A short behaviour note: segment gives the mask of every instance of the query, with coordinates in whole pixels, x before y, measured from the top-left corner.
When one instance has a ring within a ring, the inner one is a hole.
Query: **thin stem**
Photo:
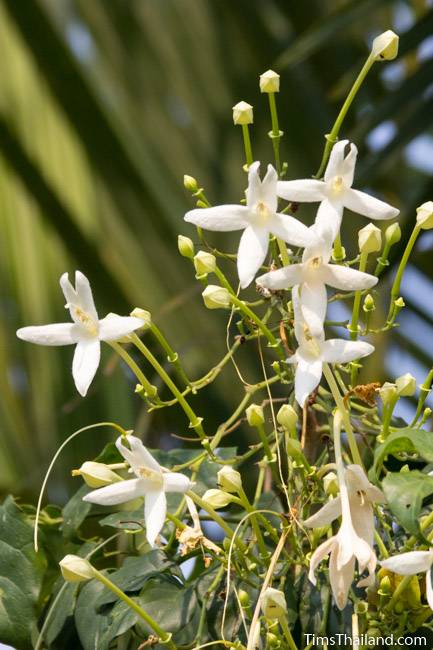
[[[356,340],[358,336],[358,330],[359,314],[362,292],[363,291],[356,291],[354,299],[351,324],[349,331],[351,340]],[[365,272],[367,264],[368,257],[368,253],[364,252],[361,252],[359,264],[359,271]]]
[[[248,318],[254,322],[263,334],[268,340],[269,344],[276,349],[278,355],[282,361],[285,361],[285,356],[280,348],[278,341],[272,333],[259,317],[242,301],[234,295],[232,295],[232,301]]]
[[[426,399],[430,391],[433,380],[433,367],[429,372],[424,382],[420,387],[420,394],[415,415],[412,421],[410,426],[414,426],[417,421],[421,415],[422,410]]]
[[[267,550],[265,544],[257,519],[254,508],[249,501],[243,489],[241,487],[238,492],[239,498],[247,513],[251,514],[250,520],[259,548],[260,553],[262,558],[266,558],[267,554]]]
[[[152,333],[161,346],[167,354],[168,361],[173,364],[177,372],[180,379],[184,382],[186,386],[190,386],[190,381],[182,367],[178,359],[178,355],[172,348],[163,334],[157,326],[152,322],[150,329]]]
[[[243,124],[242,127],[243,138],[245,151],[246,164],[247,168],[253,163],[253,156],[250,136],[249,131],[249,124]]]
[[[233,530],[229,527],[222,517],[205,501],[200,497],[192,491],[188,491],[186,494],[201,508],[207,512],[212,518],[224,531],[229,539],[232,539],[234,536]],[[235,542],[244,554],[246,550],[246,546],[240,538],[236,538]]]
[[[146,394],[150,397],[156,396],[157,392],[156,387],[151,384],[147,379],[137,364],[134,360],[124,348],[118,343],[114,341],[110,341],[106,343],[108,343],[127,364],[134,374],[142,386]]]
[[[279,152],[279,145],[282,134],[280,131],[279,126],[278,115],[275,97],[275,93],[268,93],[269,103],[271,118],[272,126],[272,130],[269,134],[272,140],[276,165],[278,174],[280,175],[281,171],[280,157]]]
[[[421,229],[420,224],[416,224],[413,230],[401,260],[392,286],[390,304],[389,310],[387,318],[387,322],[390,322],[392,318],[394,310],[394,301],[399,297],[402,278],[403,274],[413,248]]]
[[[279,623],[282,629],[290,650],[298,650],[298,649],[294,640],[287,622],[287,618],[284,616],[279,619]]]

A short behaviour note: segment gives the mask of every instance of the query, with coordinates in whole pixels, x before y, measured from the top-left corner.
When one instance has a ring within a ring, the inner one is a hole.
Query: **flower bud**
[[[261,606],[264,616],[268,619],[272,620],[279,619],[287,613],[287,606],[285,597],[283,592],[269,586],[264,592],[261,598]]]
[[[216,265],[216,259],[214,255],[210,253],[200,250],[194,257],[194,265],[197,275],[200,276],[206,275],[215,271]]]
[[[251,404],[245,411],[247,417],[248,425],[256,427],[262,425],[265,421],[262,407],[256,404]]]
[[[387,595],[391,594],[392,590],[392,586],[390,577],[386,574],[380,581],[379,588],[381,595]]]
[[[387,243],[391,246],[399,242],[401,238],[401,231],[400,227],[398,223],[393,223],[386,228],[385,233],[385,239]]]
[[[433,228],[433,201],[427,201],[416,209],[417,215],[416,220],[418,225],[423,229],[429,229]]]
[[[240,604],[245,608],[249,606],[250,604],[250,599],[249,595],[245,590],[241,589],[238,592],[238,596]]]
[[[68,554],[59,563],[63,577],[67,582],[82,582],[94,578],[94,573],[91,564],[86,560],[76,555]]]
[[[189,175],[184,175],[183,180],[184,185],[185,189],[193,193],[197,192],[199,188],[198,189],[198,184],[196,179],[193,177]]]
[[[283,404],[277,413],[276,418],[278,423],[282,426],[289,431],[295,431],[298,419],[298,416],[295,410],[291,405],[287,404]]]
[[[106,464],[92,461],[85,461],[78,470],[72,470],[72,476],[81,476],[87,485],[92,488],[98,488],[123,480],[120,476],[111,470]]]
[[[260,75],[260,89],[261,93],[272,93],[279,92],[280,86],[280,75],[272,70],[267,70],[266,72]]]
[[[361,253],[369,254],[375,252],[380,251],[382,242],[381,230],[377,227],[370,223],[358,232],[358,239],[359,249]]]
[[[371,294],[367,294],[364,300],[363,307],[364,312],[371,312],[375,310],[375,302],[373,297]]]
[[[214,285],[208,285],[202,294],[203,299],[205,306],[209,309],[229,308],[231,304],[231,297],[229,291],[223,287],[218,286]]]
[[[391,30],[387,30],[375,38],[372,44],[371,53],[376,61],[383,60],[391,60],[395,59],[398,53],[399,37]]]
[[[323,480],[323,484],[325,493],[332,496],[336,496],[339,492],[339,485],[337,475],[333,472],[329,472],[324,476]]]
[[[143,325],[142,327],[147,329],[151,327],[152,321],[151,314],[149,311],[139,308],[133,308],[135,309],[131,311],[130,316],[137,318],[143,321]]]
[[[285,443],[286,447],[287,454],[291,457],[295,459],[303,456],[302,446],[299,440],[291,438],[288,438]]]
[[[387,405],[395,401],[398,396],[397,388],[395,384],[389,382],[385,382],[379,390],[379,394],[384,405]]]
[[[217,472],[217,478],[218,486],[223,490],[230,493],[238,493],[242,488],[242,483],[241,474],[231,466],[227,465]]]
[[[405,397],[414,395],[416,391],[416,380],[414,376],[409,373],[405,373],[405,374],[397,378],[395,382],[397,390],[399,396]]]
[[[181,255],[184,257],[191,259],[194,257],[194,245],[191,239],[187,237],[182,235],[178,235],[178,249]]]
[[[232,498],[230,494],[218,489],[208,489],[202,497],[204,501],[209,504],[212,508],[217,509],[226,507],[228,504],[232,502]]]
[[[253,107],[245,101],[242,101],[233,106],[233,120],[235,125],[247,125],[253,123]]]

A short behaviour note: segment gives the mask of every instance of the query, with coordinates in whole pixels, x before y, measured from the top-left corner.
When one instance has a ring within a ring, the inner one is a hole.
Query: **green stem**
[[[201,508],[207,512],[211,517],[224,531],[229,539],[232,539],[234,536],[234,532],[227,524],[221,516],[205,501],[195,493],[189,490],[186,494]],[[237,536],[235,541],[240,550],[244,553],[247,550],[245,545],[242,540]]]
[[[156,396],[157,392],[156,387],[149,382],[137,364],[134,360],[124,348],[118,343],[114,341],[110,341],[106,343],[108,343],[126,363],[134,374],[142,386],[147,396],[151,398]]]
[[[333,259],[337,262],[339,263],[343,261],[345,257],[345,253],[341,240],[341,236],[340,232],[338,232],[335,239],[333,247]]]
[[[391,320],[394,312],[394,301],[399,297],[402,278],[403,274],[413,248],[421,229],[420,224],[416,224],[413,230],[399,265],[391,290],[391,297],[389,310],[387,318],[387,322]]]
[[[95,578],[103,584],[121,599],[143,619],[155,633],[159,638],[159,642],[166,646],[172,650],[177,650],[177,646],[172,642],[172,634],[165,632],[151,616],[146,612],[133,600],[129,597],[103,574],[94,568],[93,570]]]
[[[410,426],[413,427],[421,415],[422,410],[426,399],[430,391],[433,380],[433,367],[429,372],[424,382],[420,387],[420,394],[417,406],[416,413],[412,421]]]
[[[319,169],[314,178],[321,178],[323,175],[332,149],[335,143],[337,142],[340,129],[347,113],[352,103],[364,80],[372,66],[375,60],[371,54],[370,54],[365,62],[352,87],[339,113],[330,133],[326,137],[326,142],[321,163]]]
[[[276,240],[279,250],[283,266],[287,266],[290,265],[290,260],[285,242],[278,238],[276,238]]]
[[[173,350],[165,337],[156,325],[152,322],[150,329],[154,336],[166,353],[168,361],[173,364],[175,368],[180,379],[184,382],[186,386],[190,386],[190,381],[186,375],[178,359],[178,354]]]
[[[260,553],[260,554],[264,560],[268,555],[266,547],[257,519],[254,508],[249,501],[243,489],[241,487],[238,492],[239,497],[241,502],[247,513],[251,514],[250,518],[252,527],[257,541]]]
[[[379,277],[383,270],[388,264],[388,258],[389,254],[392,244],[388,239],[385,243],[381,256],[377,260],[377,264],[374,273],[375,277]]]
[[[358,337],[358,330],[359,314],[362,292],[363,291],[356,291],[354,299],[351,324],[349,331],[351,340],[356,340]],[[368,258],[368,253],[364,252],[361,252],[359,264],[359,271],[365,272],[367,264]]]
[[[258,316],[242,301],[235,295],[232,295],[232,301],[239,309],[242,312],[252,321],[254,322],[263,334],[267,339],[271,347],[275,348],[278,355],[283,362],[285,362],[285,356],[281,349],[277,340],[273,334]]]
[[[332,373],[331,369],[327,363],[323,363],[323,372],[333,396],[335,402],[342,416],[348,440],[353,462],[363,467],[363,463],[359,452],[352,426],[350,420],[350,416],[347,410],[334,377]]]
[[[287,620],[288,619],[284,616],[279,619],[279,623],[282,629],[290,650],[298,650],[298,649],[292,635],[288,624]]]
[[[397,394],[389,403],[384,410],[382,424],[382,428],[380,436],[380,440],[383,441],[388,437],[389,433],[389,429],[394,409],[396,405],[399,398]]]
[[[243,138],[245,151],[246,163],[247,169],[253,162],[253,156],[250,136],[249,131],[249,124],[243,124],[242,127]]]
[[[280,157],[279,152],[279,146],[282,133],[279,128],[278,114],[277,110],[275,97],[275,93],[268,93],[269,103],[271,118],[272,126],[272,130],[269,134],[272,140],[276,165],[278,174],[280,175],[281,171]]]

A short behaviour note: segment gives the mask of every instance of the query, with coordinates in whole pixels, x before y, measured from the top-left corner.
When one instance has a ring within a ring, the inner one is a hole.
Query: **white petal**
[[[17,337],[23,340],[45,346],[59,346],[73,344],[79,340],[79,331],[77,327],[74,323],[58,323],[41,326],[31,326],[18,329],[17,333]]]
[[[359,495],[355,493],[349,496],[350,508],[352,523],[356,533],[362,539],[372,548],[374,543],[374,515],[372,506],[370,501],[366,500],[365,495]]]
[[[145,495],[146,491],[146,481],[143,479],[131,479],[128,480],[117,482],[92,491],[83,497],[83,501],[97,504],[107,506],[115,505],[123,503]]]
[[[291,216],[277,213],[271,216],[267,225],[269,232],[286,242],[293,245],[302,247],[312,245],[316,240],[316,235],[313,231],[298,220]]]
[[[315,586],[317,582],[315,575],[315,571],[320,562],[329,554],[334,546],[336,538],[335,537],[331,537],[321,544],[314,552],[311,557],[308,577],[310,581]]]
[[[278,202],[277,193],[277,187],[278,175],[276,171],[273,166],[269,163],[267,170],[267,172],[262,182],[260,191],[262,200],[271,212],[274,213],[276,212]]]
[[[426,575],[426,593],[427,601],[431,609],[433,610],[433,593],[432,582],[431,567],[427,570]]]
[[[399,210],[384,202],[366,193],[353,189],[349,189],[344,195],[343,199],[345,207],[356,213],[372,219],[385,220],[394,218],[399,214]]]
[[[391,557],[380,562],[381,566],[388,570],[401,575],[412,575],[429,570],[433,562],[433,551],[413,551]]]
[[[347,486],[350,494],[360,491],[364,492],[371,503],[379,503],[385,501],[385,496],[381,490],[375,486],[369,481],[365,472],[361,466],[354,464],[352,464],[347,466],[345,473]]]
[[[263,228],[254,228],[251,226],[245,229],[241,237],[238,252],[237,266],[241,287],[245,288],[251,283],[262,264],[267,254],[269,239],[268,231]]]
[[[146,534],[149,545],[154,546],[156,538],[159,534],[164,525],[166,516],[167,504],[165,494],[163,490],[154,490],[147,493],[145,497],[145,514]]]
[[[332,201],[326,197],[319,206],[316,217],[315,223],[319,229],[330,229],[332,233],[332,239],[334,240],[340,229],[343,212],[343,204],[339,201]]]
[[[348,291],[365,289],[369,289],[377,284],[378,278],[370,274],[344,266],[335,264],[327,264],[323,266],[323,281],[328,285],[337,289]]]
[[[141,319],[133,317],[122,317],[115,314],[110,314],[99,321],[99,339],[105,341],[114,341],[122,338],[143,326],[143,322]]]
[[[320,336],[323,332],[323,328],[327,307],[327,292],[324,283],[303,283],[300,288],[300,305],[303,318],[308,326],[312,335],[316,337]]]
[[[286,289],[300,283],[303,277],[301,264],[291,264],[293,265],[286,266],[280,269],[272,271],[261,276],[256,279],[257,284],[272,290],[281,290]]]
[[[75,288],[79,303],[82,308],[93,320],[98,321],[98,316],[95,306],[90,284],[87,278],[84,274],[77,270],[75,274]]]
[[[248,171],[248,187],[246,191],[246,198],[247,206],[250,208],[254,207],[261,198],[261,189],[262,183],[259,175],[260,163],[259,161],[255,161],[249,166]]]
[[[141,468],[145,468],[150,469],[161,474],[162,471],[159,464],[145,447],[140,439],[132,435],[127,435],[126,440],[129,444],[130,450],[124,445],[125,439],[125,436],[119,436],[115,443],[118,450],[129,464],[134,471],[137,471]]]
[[[332,149],[324,176],[324,179],[326,182],[332,179],[336,176],[342,176],[345,169],[344,165],[345,155],[345,149],[348,143],[348,139],[337,142]]]
[[[311,179],[299,179],[301,180],[285,181],[279,181],[277,184],[277,195],[280,197],[289,201],[300,202],[317,202],[322,201],[325,195],[325,185],[322,181]]]
[[[327,526],[341,515],[341,499],[339,495],[337,497],[329,501],[313,515],[303,522],[306,527],[313,528]]]
[[[191,484],[190,479],[186,476],[180,473],[173,472],[169,472],[163,474],[164,491],[169,492],[173,492],[184,493],[190,488]]]
[[[329,260],[332,252],[333,236],[333,232],[329,225],[314,223],[310,228],[317,240],[312,245],[305,248],[302,259],[304,263],[312,259],[318,257],[322,258],[322,264],[326,264]]]
[[[295,375],[295,396],[298,403],[301,407],[303,407],[307,398],[319,384],[322,374],[322,360],[307,361],[301,357],[299,357]]]
[[[236,205],[224,205],[207,208],[194,209],[185,214],[184,220],[195,225],[211,231],[220,231],[227,232],[239,230],[245,228],[248,224],[248,216],[249,210],[246,206]]]
[[[356,163],[358,151],[356,146],[354,143],[350,143],[349,152],[344,159],[341,169],[341,176],[343,177],[344,183],[347,187],[351,187],[353,183]]]
[[[331,588],[337,606],[340,610],[344,609],[347,603],[349,590],[354,577],[355,561],[353,557],[343,566],[339,570],[337,567],[337,548],[334,548],[330,556],[329,573]]]
[[[374,351],[374,346],[366,342],[356,341],[349,341],[341,339],[330,339],[324,342],[322,350],[323,360],[329,363],[344,363],[367,356]]]
[[[72,372],[76,387],[79,393],[84,397],[94,377],[100,362],[100,340],[96,338],[80,339],[76,346],[73,361]]]

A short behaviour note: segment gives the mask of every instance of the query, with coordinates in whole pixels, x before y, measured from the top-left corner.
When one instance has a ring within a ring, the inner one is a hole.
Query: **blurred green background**
[[[109,311],[127,314],[135,305],[149,309],[180,355],[192,377],[201,375],[225,353],[225,315],[205,310],[190,263],[177,254],[176,234],[196,235],[181,219],[193,203],[181,184],[184,172],[196,176],[213,203],[239,201],[245,184],[241,132],[232,125],[231,106],[243,98],[254,105],[253,147],[255,158],[272,162],[267,97],[259,95],[258,75],[270,67],[281,73],[281,92],[278,98],[283,159],[288,161],[288,178],[314,174],[320,161],[324,140],[373,39],[379,33],[391,27],[401,35],[399,59],[374,66],[340,134],[353,139],[361,150],[355,186],[367,188],[401,209],[402,241],[393,252],[397,259],[412,229],[415,206],[433,197],[433,5],[432,1],[306,0],[0,0],[0,153],[0,308],[0,490],[34,497],[53,451],[76,428],[102,420],[115,420],[144,434],[151,445],[170,445],[170,433],[189,435],[182,412],[157,411],[148,416],[133,391],[135,381],[108,349],[86,400],[77,396],[70,373],[73,348],[49,349],[18,342],[14,332],[19,326],[67,320],[58,283],[61,273],[79,268],[91,281],[101,317]],[[402,291],[408,307],[401,319],[405,329],[395,330],[379,348],[369,378],[381,379],[411,370],[421,383],[433,357],[432,237],[427,232],[421,239]],[[199,412],[206,410],[210,428],[228,414],[243,392],[231,365],[223,376],[193,402]],[[49,497],[62,502],[71,486],[66,474],[88,455],[95,455],[109,435],[102,430],[86,433],[70,447],[52,478]],[[251,382],[260,377],[255,349],[244,351],[239,364]],[[366,221],[349,214],[345,220],[343,238],[354,251],[357,230]],[[234,252],[237,236],[212,235],[209,239]]]

